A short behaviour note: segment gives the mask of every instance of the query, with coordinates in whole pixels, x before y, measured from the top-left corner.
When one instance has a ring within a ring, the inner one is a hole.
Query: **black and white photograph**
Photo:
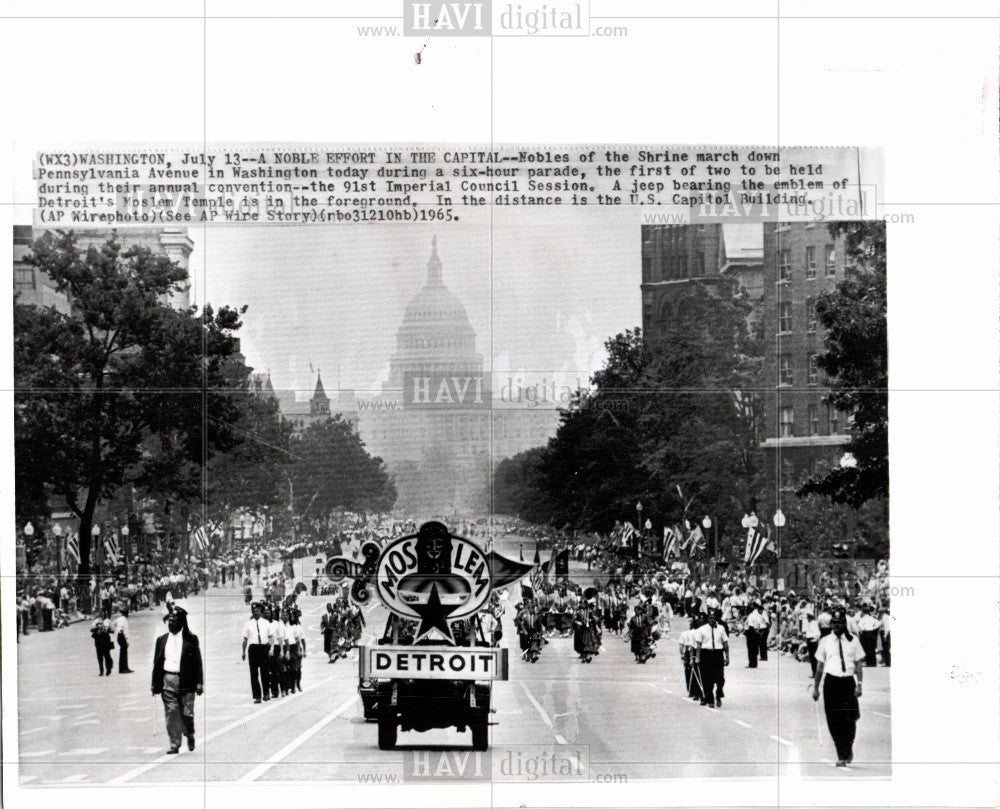
[[[292,782],[374,784],[449,781],[641,783],[679,779],[815,778],[884,779],[891,776],[892,600],[889,514],[885,224],[868,220],[643,225],[634,211],[497,209],[442,226],[15,228],[14,309],[17,554],[18,773],[23,786]]]
[[[995,0],[599,0],[4,0],[0,21],[1,260],[13,269],[0,309],[3,475],[0,485],[0,803],[13,809],[328,809],[1000,809],[1000,8]]]

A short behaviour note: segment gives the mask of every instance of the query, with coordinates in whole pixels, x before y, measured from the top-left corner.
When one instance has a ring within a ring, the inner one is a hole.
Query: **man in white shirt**
[[[879,631],[883,665],[887,667],[891,666],[891,634],[892,618],[887,604],[883,610],[881,618]]]
[[[119,655],[118,668],[119,674],[128,673],[135,673],[129,667],[128,657],[129,639],[129,629],[128,618],[129,610],[127,606],[122,606],[118,617],[113,624],[111,634],[116,637],[120,652]]]
[[[270,655],[273,644],[273,634],[270,621],[263,617],[259,603],[253,603],[251,618],[244,623],[243,632],[242,660],[247,660],[248,652],[252,695],[255,704],[270,698],[271,689],[270,674]]]
[[[859,702],[862,692],[862,680],[864,653],[858,638],[847,631],[845,612],[839,609],[833,616],[831,633],[822,638],[816,651],[817,667],[814,680],[813,699],[819,700],[821,680],[823,684],[824,706],[828,727],[835,744],[838,758],[837,766],[842,768],[853,761],[853,745],[856,733],[856,723],[860,717]]]
[[[714,610],[708,613],[707,622],[695,631],[695,641],[697,649],[698,663],[704,693],[702,703],[710,707],[721,707],[721,701],[724,694],[724,668],[729,665],[729,656],[728,635],[725,629],[718,624],[718,615]]]
[[[815,677],[817,664],[816,653],[821,636],[821,632],[818,620],[815,619],[811,612],[806,612],[803,634],[806,641],[811,669],[811,676]]]
[[[176,605],[167,616],[169,632],[158,637],[155,645],[152,681],[152,693],[161,695],[165,713],[166,726],[170,742],[169,754],[178,754],[183,735],[187,737],[189,751],[195,750],[194,695],[203,693],[203,667],[198,638],[188,628],[186,611]]]
[[[745,635],[747,647],[748,663],[748,668],[756,668],[758,664],[758,656],[763,631],[767,625],[766,621],[761,613],[759,604],[753,603],[751,611],[745,620]]]
[[[679,639],[680,652],[684,668],[685,681],[688,697],[699,702],[704,698],[701,685],[700,674],[697,663],[697,647],[695,638],[696,632],[701,623],[699,616],[692,616],[690,623],[690,627],[682,632]]]
[[[861,615],[858,621],[859,639],[865,654],[865,667],[877,667],[876,652],[881,621],[874,615],[870,604],[866,603],[862,606]]]

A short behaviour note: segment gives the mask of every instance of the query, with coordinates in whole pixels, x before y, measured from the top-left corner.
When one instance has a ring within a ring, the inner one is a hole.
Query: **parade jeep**
[[[398,731],[414,730],[422,733],[432,728],[454,727],[460,732],[470,729],[473,750],[487,750],[490,723],[492,680],[507,680],[507,650],[488,646],[462,647],[439,645],[417,646],[372,646],[362,648],[360,677],[366,718],[373,715],[378,724],[378,747],[383,750],[395,748]]]
[[[492,584],[489,560],[479,547],[468,539],[452,535],[442,523],[432,522],[422,525],[417,534],[400,537],[381,549],[374,576],[374,590],[391,613],[381,642],[359,647],[359,689],[366,718],[378,722],[378,747],[383,750],[395,748],[399,731],[454,727],[460,732],[471,730],[473,750],[487,750],[489,740],[492,682],[508,678],[507,650],[492,644],[484,635],[477,614],[488,606]]]

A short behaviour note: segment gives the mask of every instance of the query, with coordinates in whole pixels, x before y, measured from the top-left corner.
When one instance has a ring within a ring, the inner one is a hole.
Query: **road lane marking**
[[[527,687],[523,680],[520,684],[525,694],[536,710],[539,714],[543,722],[552,732],[557,743],[560,744],[567,744],[566,740],[562,735],[557,732],[553,723],[540,704],[535,698]]]
[[[35,728],[28,730],[20,730],[21,735],[28,735],[36,733],[41,732],[50,728],[50,725],[46,725],[46,726]]]
[[[775,735],[771,735],[770,738],[773,740],[777,741],[782,744],[788,746],[793,746],[793,743],[781,737]]]
[[[77,755],[98,755],[107,751],[109,749],[105,747],[103,748],[77,748],[73,750],[60,753],[60,755],[70,756]]]
[[[81,773],[77,773],[68,776],[60,780],[59,783],[79,783],[89,780],[89,775]]]
[[[205,738],[203,743],[210,741],[234,729],[245,726],[251,721],[292,702],[302,694],[327,683],[334,679],[333,675],[305,686],[303,691],[277,701],[272,704],[250,713],[208,734]],[[108,785],[119,785],[127,782],[164,763],[173,759],[173,755],[163,754],[156,759],[133,769],[107,782]]]
[[[274,766],[284,760],[287,756],[358,701],[358,695],[354,694],[321,720],[305,731],[266,761],[254,768],[237,780],[237,783],[249,783],[255,781]]]
[[[734,722],[738,725],[745,728],[752,728],[752,725],[746,722],[741,720],[735,719]]]
[[[890,718],[891,720],[891,715],[883,713],[876,711],[871,711],[872,714],[878,716],[885,718]]]
[[[55,754],[56,752],[53,748],[48,750],[28,752],[21,752],[19,756],[21,758],[39,758]]]
[[[22,775],[19,780],[21,784],[25,784],[38,779],[39,775]]]
[[[72,727],[77,727],[87,725],[99,725],[101,724],[100,720],[94,719],[89,720],[84,720],[72,723]]]

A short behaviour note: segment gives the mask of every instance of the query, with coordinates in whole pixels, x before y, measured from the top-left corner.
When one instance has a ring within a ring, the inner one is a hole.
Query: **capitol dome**
[[[441,261],[437,251],[437,240],[434,236],[425,284],[406,306],[396,337],[396,349],[390,360],[390,373],[387,387],[398,389],[402,387],[404,373],[435,373],[482,372],[483,356],[476,352],[476,336],[463,303],[444,285]]]

